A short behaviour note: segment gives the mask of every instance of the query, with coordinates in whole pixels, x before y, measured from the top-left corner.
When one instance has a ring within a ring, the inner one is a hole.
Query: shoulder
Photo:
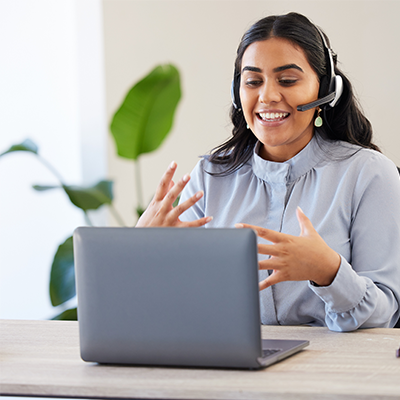
[[[378,177],[387,179],[392,180],[399,181],[399,174],[396,165],[387,157],[383,154],[377,151],[370,149],[360,148],[358,152],[353,155],[349,161],[351,162],[359,173],[370,177],[370,179]]]
[[[377,151],[348,143],[340,141],[334,142],[324,142],[321,145],[326,152],[327,156],[322,164],[327,164],[334,165],[338,168],[357,175],[361,174],[365,174],[371,178],[375,176],[387,176],[393,178],[399,178],[397,167],[390,159],[383,154]]]
[[[391,204],[390,208],[396,203],[400,203],[400,176],[396,166],[390,159],[383,154],[377,151],[356,146],[352,146],[351,148],[356,151],[351,153],[349,157],[341,162],[342,166],[340,171],[344,181],[352,188],[353,198],[359,202],[363,201],[365,202],[367,198],[372,199],[376,207],[382,206],[384,204]],[[350,147],[346,146],[348,150]]]

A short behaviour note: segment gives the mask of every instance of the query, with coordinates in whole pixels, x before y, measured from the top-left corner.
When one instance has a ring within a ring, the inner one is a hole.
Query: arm
[[[350,240],[352,249],[351,260],[346,260],[342,257],[341,264],[336,277],[332,284],[326,287],[309,286],[326,303],[326,324],[331,330],[342,331],[349,331],[361,327],[365,328],[376,327],[393,327],[399,317],[400,289],[400,181],[396,170],[391,162],[387,160],[382,160],[365,166],[360,172],[352,200],[354,210],[350,232]]]
[[[261,290],[280,281],[297,280],[309,280],[317,283],[309,286],[325,303],[325,322],[330,329],[336,331],[349,331],[362,327],[384,327],[393,326],[399,315],[398,305],[400,296],[400,180],[391,162],[381,159],[376,163],[366,165],[357,175],[357,184],[351,187],[351,194],[348,200],[353,211],[349,231],[349,239],[351,246],[351,258],[347,260],[337,254],[327,245],[313,228],[311,222],[299,211],[298,216],[302,234],[298,237],[255,227],[260,236],[274,244],[259,246],[260,253],[271,255],[270,259],[260,262],[260,268],[274,271],[260,286]]]

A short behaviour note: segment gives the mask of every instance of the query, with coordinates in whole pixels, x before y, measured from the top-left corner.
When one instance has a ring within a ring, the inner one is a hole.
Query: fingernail
[[[213,220],[213,218],[214,217],[210,216],[206,218],[206,221],[207,223]]]
[[[303,210],[299,207],[301,206],[297,206],[298,211],[299,210],[304,214]]]
[[[242,228],[245,226],[241,223],[236,223],[235,226],[237,228]]]
[[[202,196],[203,198],[204,192],[202,191],[200,191],[196,193],[196,198],[200,199]]]
[[[171,168],[169,169],[173,169],[176,168],[177,165],[175,161],[172,161],[169,167]]]
[[[191,177],[187,174],[185,174],[182,179],[184,182],[188,182],[190,178]]]

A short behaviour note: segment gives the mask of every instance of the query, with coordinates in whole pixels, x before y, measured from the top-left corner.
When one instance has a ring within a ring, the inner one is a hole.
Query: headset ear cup
[[[327,75],[325,75],[321,77],[320,82],[320,86],[318,96],[318,98],[321,98],[328,95],[329,93],[329,79]]]
[[[235,90],[235,84],[234,80],[232,80],[231,87],[231,100],[233,105],[235,109],[238,109],[238,106],[236,102],[237,100],[236,101]]]
[[[231,85],[231,97],[234,108],[240,111],[241,109],[241,105],[239,93],[240,81],[240,76],[238,77],[233,79]]]
[[[329,104],[330,107],[333,107],[339,102],[343,92],[343,79],[340,75],[336,75],[335,78],[335,96],[334,100],[330,103]]]

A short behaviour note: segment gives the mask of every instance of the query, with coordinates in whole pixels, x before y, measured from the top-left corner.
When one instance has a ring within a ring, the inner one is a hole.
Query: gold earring
[[[323,124],[323,120],[321,116],[320,115],[321,110],[322,109],[318,108],[318,114],[314,122],[315,127],[321,127]]]

